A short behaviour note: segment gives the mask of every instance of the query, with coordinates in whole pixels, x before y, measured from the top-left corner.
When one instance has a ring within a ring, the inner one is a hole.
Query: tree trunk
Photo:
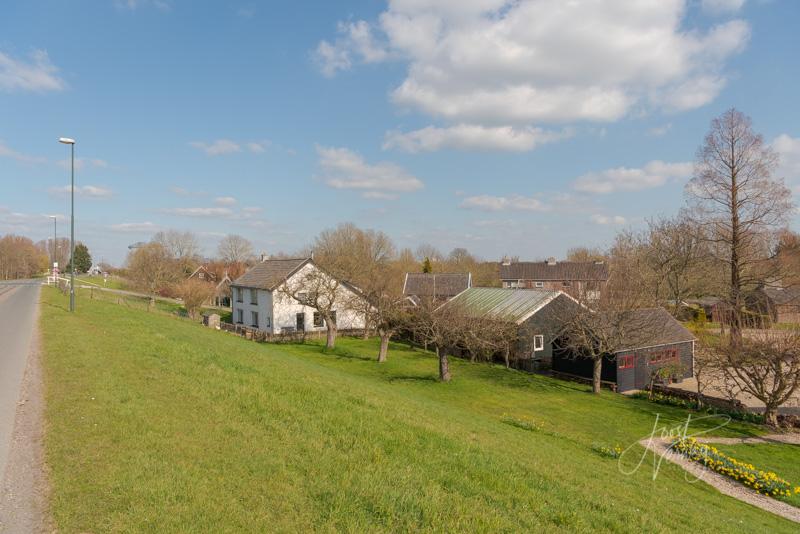
[[[738,199],[738,180],[737,171],[734,167],[731,174],[731,238],[730,242],[731,252],[730,266],[731,270],[731,308],[730,343],[736,347],[741,343],[742,330],[740,262],[739,258],[740,236],[740,223]],[[735,163],[735,151],[732,143],[731,148],[731,161]]]
[[[508,346],[506,346],[504,352],[504,361],[506,369],[510,369],[510,350]]]
[[[334,349],[335,343],[337,328],[335,324],[331,320],[326,320],[327,332],[326,345],[326,349]]]
[[[778,427],[778,413],[777,406],[768,403],[765,407],[764,415],[766,424],[773,427]]]
[[[449,363],[446,349],[442,349],[437,346],[436,349],[437,356],[439,360],[439,379],[444,382],[450,381],[451,377],[449,367]]]
[[[378,362],[381,363],[385,362],[387,359],[388,348],[391,334],[387,332],[379,330],[380,338],[380,348],[378,358]]]
[[[601,355],[600,357],[594,359],[593,366],[593,373],[592,392],[599,395],[601,388],[601,379],[602,361],[603,359]]]

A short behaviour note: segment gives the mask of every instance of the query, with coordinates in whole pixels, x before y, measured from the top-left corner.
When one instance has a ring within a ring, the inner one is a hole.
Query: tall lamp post
[[[55,264],[57,260],[57,217],[51,214],[50,218],[53,219],[54,225],[54,230],[53,251],[51,263],[51,268],[55,268]]]
[[[75,141],[74,139],[62,137],[58,139],[60,143],[70,145],[71,149],[71,211],[70,234],[70,299],[69,308],[70,312],[74,312],[75,308],[75,299],[74,276],[75,267],[74,264],[74,195],[74,149]]]

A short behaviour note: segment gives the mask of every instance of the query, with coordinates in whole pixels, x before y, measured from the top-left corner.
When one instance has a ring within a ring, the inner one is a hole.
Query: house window
[[[296,313],[296,330],[299,331],[304,331],[305,329],[305,313]]]
[[[678,357],[678,353],[676,348],[671,348],[651,353],[649,356],[649,364],[658,364],[670,362],[677,361]]]
[[[267,328],[271,327],[271,318],[270,316],[266,316],[265,319],[265,327]]]
[[[259,326],[258,318],[259,319],[258,315],[260,315],[255,311],[251,311],[251,324],[254,328]]]
[[[306,303],[308,300],[308,293],[306,292],[298,292],[296,296],[296,300],[297,300],[301,303]]]
[[[544,340],[543,335],[534,335],[534,352],[540,351],[544,350]]]
[[[627,369],[634,368],[635,364],[635,355],[627,355],[618,357],[618,369]]]
[[[258,303],[258,293],[257,289],[250,289],[250,304],[253,305],[257,305]]]
[[[543,288],[544,286],[544,282],[540,281],[536,281],[535,283],[535,287],[538,288]]]
[[[562,283],[563,287],[571,287],[571,281],[563,281]]]
[[[200,280],[204,280],[205,278],[205,273],[201,272],[198,273],[198,277]]]
[[[239,309],[237,311],[237,321],[235,321],[239,324],[242,324],[243,322],[243,310]]]
[[[324,326],[324,323],[322,318],[319,312],[314,312],[313,315],[313,326],[316,327],[320,327]]]
[[[245,291],[241,288],[234,288],[234,291],[236,295],[236,301],[240,303],[243,302],[243,291]]]

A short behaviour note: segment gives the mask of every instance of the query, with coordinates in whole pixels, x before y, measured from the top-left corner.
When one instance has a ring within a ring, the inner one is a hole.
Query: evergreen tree
[[[89,271],[92,265],[92,259],[87,246],[79,242],[75,247],[74,255],[75,259],[75,271],[79,273],[85,273]],[[71,264],[67,264],[66,272],[71,272]]]
[[[423,274],[424,273],[432,273],[432,265],[430,259],[426,256],[423,262],[422,269]]]

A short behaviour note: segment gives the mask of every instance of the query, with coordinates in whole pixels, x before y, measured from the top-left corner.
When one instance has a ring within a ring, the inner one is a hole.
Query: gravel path
[[[711,438],[696,438],[698,442],[714,444],[766,444],[770,443],[775,444],[781,444],[800,445],[800,433],[791,433],[787,434],[770,434],[759,437],[737,438],[725,438],[721,437]]]
[[[40,339],[38,329],[38,305],[35,317],[36,324],[19,396],[6,469],[0,481],[0,533],[33,533],[56,532],[47,513],[48,486],[44,460],[43,442],[44,436],[43,414],[44,410],[43,381],[40,360]]]
[[[688,473],[686,479],[691,483],[699,480],[712,486],[724,494],[795,522],[800,523],[800,509],[789,504],[758,493],[732,479],[710,470],[698,463],[690,460],[684,456],[671,450],[670,447],[671,439],[646,439],[639,442],[641,445],[667,460],[681,467]],[[784,437],[786,435],[774,435],[761,438],[747,438],[743,439],[733,438],[709,438],[703,441],[707,443],[773,443],[777,441],[785,443],[787,442],[779,440],[768,441],[764,438],[770,438],[776,436]],[[753,441],[757,439],[762,441]]]

